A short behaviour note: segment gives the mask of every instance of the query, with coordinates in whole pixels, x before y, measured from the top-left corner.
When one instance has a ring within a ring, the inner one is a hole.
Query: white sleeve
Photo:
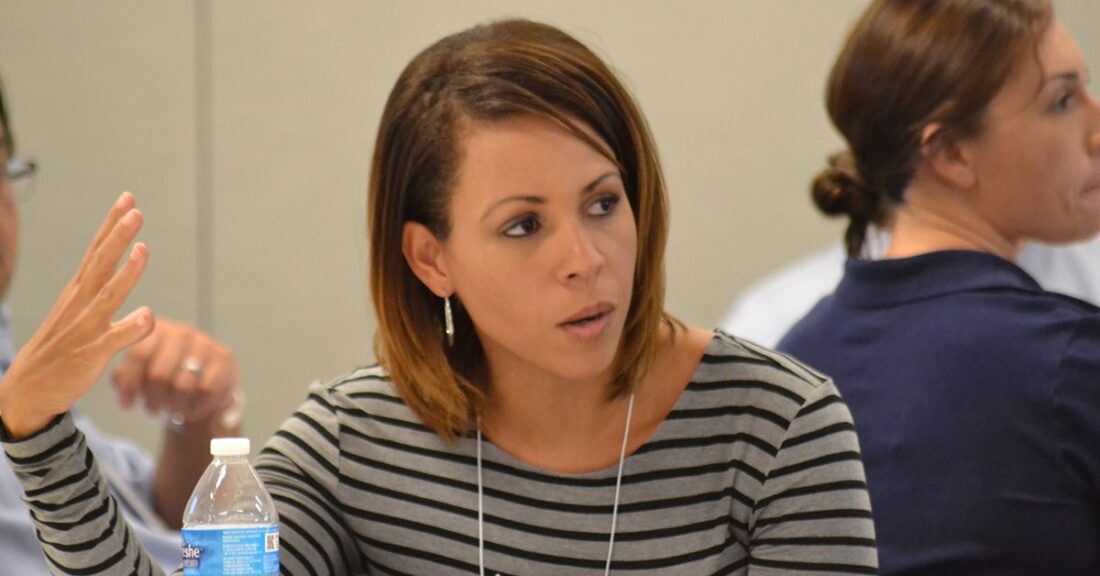
[[[816,252],[799,260],[749,287],[734,301],[719,326],[727,332],[769,348],[774,348],[783,335],[824,297],[832,293],[842,277],[845,257],[842,245],[836,244],[827,249]]]

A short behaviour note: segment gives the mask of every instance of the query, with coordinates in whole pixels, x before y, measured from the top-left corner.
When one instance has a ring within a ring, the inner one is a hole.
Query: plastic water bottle
[[[211,441],[210,449],[213,459],[196,486],[184,511],[182,537],[182,556],[185,576],[276,576],[279,572],[278,516],[273,503],[248,459],[251,444],[247,438],[218,438]]]

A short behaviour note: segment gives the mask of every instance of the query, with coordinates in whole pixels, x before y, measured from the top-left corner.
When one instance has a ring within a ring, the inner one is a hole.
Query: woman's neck
[[[529,370],[503,370],[494,365],[493,380],[480,423],[483,434],[498,447],[521,461],[540,468],[565,473],[579,473],[598,470],[614,465],[619,458],[631,392],[611,398],[611,371],[596,378],[581,380],[568,380]],[[651,370],[634,388],[635,399],[628,452],[633,452],[647,440],[665,418],[690,380],[713,334],[692,327],[682,331],[673,338],[670,330],[662,329],[662,339]]]
[[[607,462],[596,454],[608,455],[612,453],[599,449],[621,443],[629,397],[625,395],[610,399],[610,372],[595,378],[580,380],[561,379],[542,373],[496,370],[491,378],[493,382],[485,404],[480,424],[483,433],[501,449],[532,465],[563,472],[578,472],[601,468],[612,463],[617,455]]]
[[[906,203],[897,208],[894,216],[891,242],[885,254],[885,258],[900,258],[944,250],[973,250],[995,254],[1009,260],[1015,260],[1023,244],[1020,240],[1009,237],[981,214],[967,199],[957,192],[928,186],[917,189],[911,189],[906,192]]]

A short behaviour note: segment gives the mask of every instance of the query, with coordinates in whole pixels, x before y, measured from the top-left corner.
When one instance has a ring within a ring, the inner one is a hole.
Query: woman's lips
[[[569,320],[558,325],[577,340],[584,342],[594,341],[602,335],[608,324],[613,307],[608,306],[602,306],[589,310],[583,311]]]

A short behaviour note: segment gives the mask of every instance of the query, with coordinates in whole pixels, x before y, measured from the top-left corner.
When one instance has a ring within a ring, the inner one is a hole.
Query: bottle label
[[[279,548],[278,527],[274,525],[259,526],[186,528],[182,530],[182,555],[184,576],[277,576],[279,572]]]

